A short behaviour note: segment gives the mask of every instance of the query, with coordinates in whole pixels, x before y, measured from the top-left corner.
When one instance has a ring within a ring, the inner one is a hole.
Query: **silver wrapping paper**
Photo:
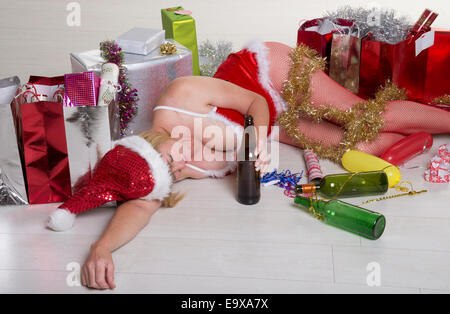
[[[126,53],[130,53],[143,55],[147,55],[154,50],[164,43],[165,39],[165,31],[147,28],[134,28],[122,35],[116,38],[116,42],[122,49]]]
[[[82,106],[80,107],[64,107],[64,113],[65,127],[67,143],[72,192],[74,194],[91,180],[97,163],[112,147],[110,121],[110,109],[106,106]],[[113,101],[109,106],[113,107],[117,105]]]
[[[18,146],[15,126],[11,109],[11,103],[21,82],[18,77],[12,77],[0,80],[0,168],[0,205],[12,205],[27,204],[27,198],[21,160]]]
[[[130,122],[126,135],[138,134],[151,128],[151,124],[153,115],[153,108],[159,98],[170,82],[179,77],[192,75],[192,55],[191,51],[173,40],[168,40],[176,45],[178,51],[176,55],[161,56],[158,50],[152,52],[146,56],[131,54],[125,54],[125,65],[128,70],[128,78],[133,87],[138,90],[139,99],[137,116]],[[100,50],[92,50],[87,52],[77,53],[73,53],[70,55],[72,67],[72,72],[76,72],[93,71],[100,75],[101,66],[105,61],[100,54]]]

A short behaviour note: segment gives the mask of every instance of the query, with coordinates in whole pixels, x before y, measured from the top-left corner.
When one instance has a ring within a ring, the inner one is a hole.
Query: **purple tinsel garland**
[[[118,66],[120,71],[118,80],[121,87],[121,91],[118,98],[119,102],[120,126],[122,136],[124,136],[129,123],[137,114],[137,102],[139,101],[137,89],[132,89],[132,87],[128,80],[127,73],[127,68],[123,65],[124,59],[124,54],[121,47],[113,40],[101,42],[100,45],[101,55],[107,62],[116,64]]]

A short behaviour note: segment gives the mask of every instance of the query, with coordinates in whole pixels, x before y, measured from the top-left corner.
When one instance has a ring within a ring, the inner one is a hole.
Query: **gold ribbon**
[[[172,55],[177,53],[177,48],[175,44],[168,42],[165,43],[160,45],[159,50],[161,55]]]
[[[427,190],[415,191],[413,185],[410,181],[403,181],[395,186],[396,191],[404,192],[404,193],[381,197],[363,202],[362,205],[371,204],[369,203],[376,202],[396,198],[404,196],[412,196],[423,193],[428,192]],[[324,217],[315,210],[314,205],[319,202],[317,191],[314,191],[312,195],[309,196],[310,204],[309,210],[313,215],[317,219],[323,221]],[[336,194],[330,199],[321,199],[325,201],[329,201],[337,199],[342,192],[346,184],[348,184],[356,175],[361,174],[361,172],[357,172],[348,177],[346,181],[342,185]],[[388,168],[393,166],[388,166],[381,171],[383,171]],[[409,187],[405,187],[404,185],[409,185]]]
[[[432,102],[434,104],[449,105],[450,107],[450,95],[445,95],[434,99]]]
[[[404,196],[411,196],[423,193],[428,192],[428,190],[415,191],[411,182],[407,181],[402,181],[404,182],[401,182],[395,187],[396,191],[406,192],[405,193],[397,194],[389,196],[386,196],[366,201],[362,203],[364,205],[369,204],[373,202],[384,201],[382,200],[387,200]],[[410,186],[408,187],[402,186],[402,184],[407,184]]]

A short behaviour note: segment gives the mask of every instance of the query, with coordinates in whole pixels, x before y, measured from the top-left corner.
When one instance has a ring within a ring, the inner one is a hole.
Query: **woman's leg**
[[[423,131],[431,133],[450,133],[450,113],[440,109],[418,103],[403,100],[387,102],[383,116],[385,121],[383,131],[392,133],[382,133],[373,143],[362,143],[359,148],[378,154],[403,137],[393,133],[410,134]],[[318,71],[311,76],[311,100],[314,106],[331,105],[343,110],[350,109],[354,105],[364,100],[338,84],[322,71]],[[290,64],[290,57],[291,47],[277,43],[266,43],[269,50],[269,61],[271,65],[270,75],[274,88],[281,92],[283,83],[287,80]],[[305,134],[315,140],[320,140],[326,145],[337,145],[343,137],[343,130],[330,123],[323,122],[317,124],[302,118],[299,122],[299,129]],[[281,139],[285,142],[293,143],[286,134],[282,133]]]
[[[307,119],[303,118],[299,120],[297,128],[310,139],[321,142],[326,146],[335,146],[340,143],[344,136],[344,132],[342,128],[334,124],[324,121],[319,124]],[[381,155],[385,151],[394,144],[404,138],[404,136],[396,133],[383,132],[373,141],[360,143],[356,148],[360,150],[371,154],[377,156]],[[284,132],[286,131],[280,130],[280,142],[290,145],[298,146],[300,145]]]
[[[441,109],[419,103],[405,100],[391,101],[386,103],[383,116],[385,123],[382,131],[406,134],[411,134],[424,131],[434,134],[445,133],[450,133],[450,113]],[[364,100],[353,94],[338,84],[322,71],[314,73],[311,79],[311,101],[317,106],[328,104],[341,109],[346,110],[351,108],[355,104]]]

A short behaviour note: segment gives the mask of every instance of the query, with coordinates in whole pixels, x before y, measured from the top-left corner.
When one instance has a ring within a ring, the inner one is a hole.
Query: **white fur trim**
[[[69,210],[61,209],[57,209],[49,215],[47,223],[47,227],[55,231],[59,232],[66,231],[72,228],[73,227],[76,216],[76,215],[71,213]]]
[[[273,88],[273,85],[270,79],[270,64],[268,58],[268,49],[264,43],[260,41],[251,41],[244,47],[251,52],[255,53],[258,66],[258,75],[259,81],[263,87],[270,95],[274,103],[277,115],[286,110],[287,108],[285,103],[278,92]]]
[[[114,146],[121,145],[128,148],[137,153],[146,160],[151,170],[155,180],[155,185],[152,192],[141,199],[148,200],[162,200],[169,195],[172,183],[172,176],[169,167],[158,152],[143,138],[139,136],[130,136],[114,142]]]
[[[226,174],[231,173],[235,171],[237,167],[237,163],[233,161],[234,162],[228,162],[227,166],[225,168],[218,170],[208,170],[204,172],[206,176],[213,178],[223,178]]]
[[[208,113],[208,117],[214,120],[219,121],[223,123],[227,126],[231,127],[232,130],[235,134],[237,138],[237,148],[238,150],[241,145],[244,130],[243,126],[226,118],[225,116],[221,115],[216,112],[217,108],[216,106],[215,110],[213,110]]]

